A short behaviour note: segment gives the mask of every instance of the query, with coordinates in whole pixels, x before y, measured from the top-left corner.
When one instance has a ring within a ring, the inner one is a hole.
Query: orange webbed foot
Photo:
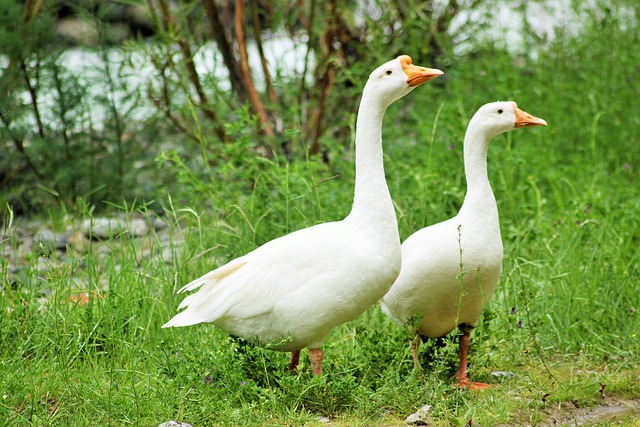
[[[457,378],[455,384],[452,386],[461,389],[466,389],[474,391],[483,390],[487,390],[491,388],[495,387],[495,385],[479,382],[473,382],[466,377],[462,378]]]

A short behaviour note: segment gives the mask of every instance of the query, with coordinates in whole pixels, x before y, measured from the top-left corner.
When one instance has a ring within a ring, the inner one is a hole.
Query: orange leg
[[[289,371],[296,372],[297,372],[297,367],[299,363],[300,359],[300,355],[301,351],[300,350],[296,350],[291,352],[290,362],[288,367]]]
[[[322,364],[324,356],[322,349],[309,349],[309,356],[312,368],[313,375],[322,375]]]
[[[491,385],[484,383],[470,381],[467,374],[467,357],[470,344],[470,338],[471,328],[465,328],[459,342],[459,347],[460,361],[459,368],[454,377],[456,380],[457,387],[462,388],[467,388],[471,390],[482,390],[490,388]]]

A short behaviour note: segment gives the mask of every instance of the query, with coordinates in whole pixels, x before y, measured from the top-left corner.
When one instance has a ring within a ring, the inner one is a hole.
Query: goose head
[[[486,137],[491,138],[503,133],[519,128],[531,126],[546,126],[547,124],[545,120],[533,116],[519,108],[515,102],[508,101],[506,102],[496,102],[483,105],[476,113],[472,119],[475,125],[475,130],[484,133]]]
[[[410,56],[406,55],[402,55],[384,64],[375,69],[370,75],[365,87],[364,91],[379,99],[385,107],[406,95],[418,86],[434,78],[444,74],[441,70],[422,67],[414,65]]]

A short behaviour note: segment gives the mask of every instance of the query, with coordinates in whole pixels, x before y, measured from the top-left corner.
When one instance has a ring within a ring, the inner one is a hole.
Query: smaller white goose
[[[411,344],[415,367],[419,370],[418,351],[421,339],[442,337],[458,327],[463,331],[459,343],[460,365],[455,377],[458,386],[479,389],[488,388],[488,384],[470,382],[467,373],[467,354],[470,344],[470,333],[478,319],[482,309],[492,296],[500,277],[503,253],[497,204],[488,179],[486,158],[490,141],[499,134],[526,126],[545,126],[546,122],[519,109],[515,102],[497,102],[484,105],[478,110],[469,123],[464,140],[464,165],[467,187],[467,193],[459,213],[453,218],[417,231],[402,243],[402,265],[400,274],[390,290],[381,300],[381,307],[388,316],[400,323],[409,322],[412,318],[419,322],[418,326],[410,325],[417,335]]]
[[[269,242],[251,252],[208,273],[183,287],[179,292],[198,290],[184,299],[178,309],[185,308],[162,327],[168,327],[210,323],[230,333],[274,350],[291,352],[290,369],[295,370],[299,362],[300,350],[308,346],[313,374],[321,374],[323,354],[321,345],[332,328],[339,324],[354,319],[382,297],[393,283],[400,270],[400,244],[395,213],[384,175],[381,129],[384,113],[390,105],[420,85],[444,73],[438,70],[414,66],[409,56],[403,55],[373,70],[364,88],[356,124],[356,174],[354,200],[351,213],[342,221],[321,224],[294,232]]]

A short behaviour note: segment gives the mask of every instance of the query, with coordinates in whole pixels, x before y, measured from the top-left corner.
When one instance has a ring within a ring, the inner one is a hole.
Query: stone
[[[65,249],[68,242],[68,237],[64,234],[60,233],[56,233],[51,230],[47,229],[42,229],[36,233],[34,237],[34,241],[40,246],[40,249],[46,252],[51,252],[56,249]]]
[[[147,224],[145,220],[141,218],[133,218],[128,225],[128,230],[131,235],[135,237],[141,237],[147,234],[148,228]]]
[[[194,427],[189,424],[181,422],[173,421],[174,420],[166,422],[160,424],[158,427]]]
[[[118,236],[125,233],[129,234],[134,237],[140,237],[146,235],[148,228],[145,220],[141,218],[135,218],[128,221],[121,218],[95,218],[84,220],[81,228],[85,236],[101,239],[107,239]]]
[[[153,221],[153,225],[155,230],[163,230],[169,227],[169,224],[165,221],[159,218],[154,218]]]
[[[91,243],[84,235],[81,231],[75,231],[69,235],[68,242],[70,247],[74,249],[77,253],[86,253],[89,249]]]
[[[417,425],[429,425],[432,421],[430,414],[431,413],[432,405],[426,404],[417,411],[407,417],[404,421],[406,424]]]
[[[493,371],[495,372],[491,372],[491,375],[496,377],[503,378],[510,378],[514,376],[515,374],[516,373],[505,371]]]

